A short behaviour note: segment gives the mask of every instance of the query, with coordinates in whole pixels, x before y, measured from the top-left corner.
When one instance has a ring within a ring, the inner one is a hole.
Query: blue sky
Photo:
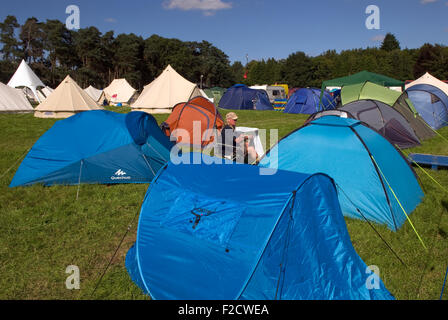
[[[185,41],[198,41],[207,40],[225,52],[232,62],[237,60],[245,63],[247,54],[250,59],[285,58],[290,54],[297,51],[303,51],[309,55],[314,56],[330,49],[340,51],[346,49],[371,47],[381,45],[380,39],[388,32],[395,34],[403,48],[417,48],[426,42],[448,45],[448,0],[315,0],[311,1],[289,0],[129,0],[22,0],[20,1],[2,1],[1,21],[9,14],[16,16],[21,24],[32,15],[42,21],[49,19],[57,19],[64,22],[69,15],[65,13],[67,5],[77,5],[80,10],[81,28],[95,25],[102,33],[113,29],[116,35],[120,33],[134,33],[146,38],[153,34]],[[365,26],[365,22],[369,15],[365,13],[367,5],[377,5],[380,10],[380,30],[368,30]]]

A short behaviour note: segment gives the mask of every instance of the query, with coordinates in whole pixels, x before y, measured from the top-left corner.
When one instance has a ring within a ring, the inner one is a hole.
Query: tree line
[[[327,51],[318,56],[312,57],[300,51],[291,54],[285,59],[252,60],[245,65],[239,61],[231,63],[228,57],[223,51],[206,41],[199,42],[165,38],[157,35],[153,35],[145,39],[132,33],[115,35],[113,31],[102,33],[94,26],[75,30],[68,30],[63,22],[56,20],[40,21],[33,17],[26,20],[22,26],[13,15],[8,15],[0,25],[0,81],[6,84],[23,58],[28,63],[45,84],[55,88],[69,73],[83,88],[91,85],[104,89],[114,78],[125,78],[138,90],[153,80],[169,64],[188,80],[207,87],[219,86],[228,87],[236,83],[243,83],[248,85],[263,84],[286,83],[291,87],[321,86],[322,81],[366,70],[382,74],[401,80],[415,79],[427,71],[441,79],[448,79],[448,47],[438,44],[426,44],[417,49],[401,49],[398,41],[393,34],[387,34],[381,47],[345,50],[339,53],[334,50]]]

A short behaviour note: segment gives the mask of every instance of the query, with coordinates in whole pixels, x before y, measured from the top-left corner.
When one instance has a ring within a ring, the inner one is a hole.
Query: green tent
[[[362,71],[355,74],[330,80],[327,80],[322,83],[321,94],[320,99],[322,99],[324,90],[328,87],[342,87],[347,85],[362,84],[366,82],[371,82],[382,86],[389,87],[400,87],[404,90],[405,82],[398,80],[379,74],[374,73],[367,71]],[[323,102],[320,100],[320,104]]]
[[[401,114],[409,123],[411,125],[419,139],[423,140],[434,136],[434,132],[419,115],[410,99],[408,97],[406,92],[401,93],[371,82],[365,82],[356,84],[343,86],[341,90],[341,102],[342,106],[346,105],[352,102],[360,100],[370,100],[379,101],[391,107]]]
[[[329,86],[342,87],[342,86],[355,84],[364,83],[368,81],[374,83],[387,87],[400,87],[404,88],[405,82],[391,78],[383,75],[370,72],[366,71],[362,71],[360,72],[349,76],[337,78],[330,80],[324,81],[322,85],[322,90]]]
[[[377,100],[389,105],[392,107],[401,95],[401,93],[376,84],[371,82],[365,82],[356,84],[343,86],[341,90],[341,102],[343,106],[351,102],[359,100]],[[410,107],[413,109],[413,106]]]
[[[224,93],[225,93],[226,89],[221,87],[212,87],[214,88],[203,89],[207,96],[214,99],[213,102],[216,106],[218,105],[220,100]]]

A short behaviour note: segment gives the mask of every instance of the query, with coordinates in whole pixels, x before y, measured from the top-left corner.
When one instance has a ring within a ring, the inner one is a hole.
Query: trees
[[[38,22],[38,19],[34,17],[27,19],[25,23],[21,27],[19,37],[21,41],[23,57],[27,63],[36,62],[43,59],[44,47],[44,32],[42,28],[42,23]]]
[[[125,77],[135,88],[141,89],[159,75],[169,63],[188,80],[207,87],[219,86],[228,87],[236,83],[243,83],[248,85],[261,84],[286,83],[292,87],[320,87],[322,82],[328,79],[349,75],[364,70],[383,74],[401,80],[416,78],[428,71],[441,79],[448,79],[448,47],[438,44],[426,44],[418,49],[400,49],[400,44],[394,35],[390,33],[386,35],[380,48],[369,48],[344,50],[338,53],[333,49],[312,58],[301,51],[290,54],[286,59],[276,59],[272,58],[250,61],[246,67],[239,61],[231,63],[226,53],[207,41],[185,41],[153,35],[145,39],[132,33],[115,36],[113,30],[103,34],[95,27],[88,27],[75,31],[67,30],[64,24],[58,20],[48,20],[41,22],[35,17],[28,18],[22,26],[14,16],[8,15],[0,25],[0,81],[7,82],[17,67],[20,59],[25,59],[45,84],[55,87],[69,73],[83,87],[90,85],[101,88],[105,87],[115,78]],[[248,78],[244,78],[246,70]]]
[[[308,86],[311,78],[312,68],[312,59],[303,52],[299,51],[292,54],[285,60],[284,69],[284,80],[289,86],[294,87],[304,87]]]
[[[383,41],[381,48],[381,50],[390,51],[396,50],[400,50],[400,46],[399,42],[393,34],[389,33],[387,33]]]
[[[19,44],[15,36],[15,29],[19,28],[19,25],[15,16],[8,15],[2,23],[0,23],[0,42],[4,45],[0,51],[4,60],[12,61],[17,59],[19,56],[19,52],[18,48]]]

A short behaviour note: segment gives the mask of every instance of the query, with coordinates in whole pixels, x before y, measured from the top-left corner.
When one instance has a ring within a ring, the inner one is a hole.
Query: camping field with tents
[[[0,119],[3,135],[1,142],[0,171],[4,173],[1,179],[1,209],[3,221],[0,238],[1,274],[2,299],[148,299],[129,277],[125,267],[126,253],[135,240],[138,221],[136,217],[149,184],[92,185],[83,183],[80,187],[55,185],[50,188],[39,185],[15,188],[8,187],[18,165],[17,161],[32,147],[38,137],[52,127],[56,120],[35,118],[32,114],[1,114]],[[448,204],[445,193],[423,171],[430,171],[431,176],[444,186],[448,186],[448,172],[444,170],[435,171],[416,167],[425,195],[424,200],[411,215],[413,224],[424,242],[426,249],[422,246],[410,224],[406,222],[396,233],[384,226],[375,225],[375,231],[362,220],[345,218],[353,246],[367,265],[377,265],[380,269],[380,276],[388,290],[398,299],[438,299],[446,266],[448,227]],[[278,129],[281,138],[305,122],[309,115],[301,114],[285,114],[275,111],[260,111],[238,110],[239,124],[262,129]],[[448,144],[438,135],[405,152],[448,154]],[[80,267],[82,279],[81,290],[67,290],[64,285],[66,275],[65,268],[73,263]],[[125,113],[131,111],[129,107],[105,107],[115,112]],[[155,118],[159,124],[167,119],[168,114],[156,114]],[[438,131],[442,136],[448,136],[448,128],[444,127]],[[225,115],[229,110],[220,109],[221,115]],[[395,255],[385,244],[391,246]]]
[[[351,24],[360,20],[346,16],[358,10],[360,3],[323,9],[319,26],[294,38],[292,32],[282,32],[268,24],[272,19],[259,19],[252,5],[225,0],[167,1],[140,3],[134,11],[111,2],[95,15],[84,15],[99,3],[82,4],[82,26],[76,13],[63,23],[55,12],[31,5],[18,10],[5,2],[7,14],[0,27],[0,300],[185,300],[189,301],[346,300],[448,300],[448,46],[434,42],[445,39],[428,23],[411,30],[393,19],[381,19],[388,29],[395,29],[406,42],[401,45],[393,33],[374,35],[367,22],[376,19],[374,13],[366,21],[367,32]],[[302,25],[313,25],[317,4],[292,2],[281,14],[284,30],[297,30],[297,12],[301,12]],[[415,1],[399,8],[433,16],[432,23],[447,6],[439,1]],[[225,32],[214,23],[232,20]],[[19,22],[30,9],[34,12],[23,24]],[[269,16],[279,14],[279,6],[269,9]],[[83,25],[95,17],[97,27]],[[160,30],[174,38],[150,34]],[[341,30],[352,30],[349,36],[340,37]],[[381,12],[395,5],[384,2]],[[217,40],[226,52],[211,43]],[[330,38],[323,30],[335,30]]]

